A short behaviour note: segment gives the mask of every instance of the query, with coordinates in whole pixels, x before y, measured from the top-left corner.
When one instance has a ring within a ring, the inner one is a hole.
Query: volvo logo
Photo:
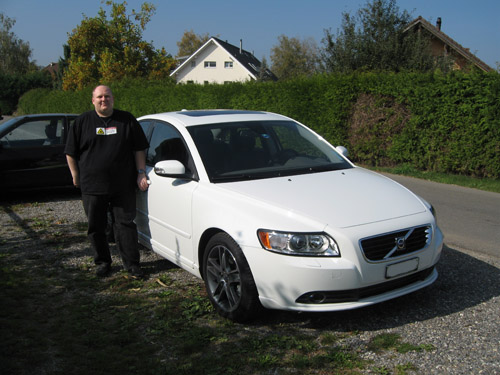
[[[405,237],[396,237],[395,240],[397,251],[402,251],[406,249],[406,241]]]

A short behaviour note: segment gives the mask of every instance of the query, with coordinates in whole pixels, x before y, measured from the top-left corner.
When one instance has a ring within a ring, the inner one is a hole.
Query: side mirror
[[[155,164],[154,168],[154,172],[159,176],[179,178],[185,176],[186,172],[184,165],[180,161],[176,160],[165,160],[159,162]]]
[[[343,146],[339,146],[335,147],[336,151],[340,153],[342,155],[347,158],[349,154],[347,148],[346,148]]]

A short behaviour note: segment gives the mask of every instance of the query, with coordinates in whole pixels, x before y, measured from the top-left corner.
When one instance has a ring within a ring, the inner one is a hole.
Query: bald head
[[[92,102],[98,115],[101,117],[108,117],[112,115],[113,111],[114,102],[114,98],[111,90],[108,86],[102,85],[98,85],[93,91],[92,98]]]

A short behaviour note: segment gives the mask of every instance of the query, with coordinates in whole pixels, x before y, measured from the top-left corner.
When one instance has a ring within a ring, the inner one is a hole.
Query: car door
[[[0,165],[2,184],[1,188],[7,190],[30,188],[40,188],[56,186],[71,185],[72,180],[66,162],[64,154],[65,140],[65,135],[67,127],[65,116],[42,116],[38,117],[27,117],[0,138]]]
[[[175,263],[185,268],[192,268],[195,261],[194,251],[192,243],[192,195],[198,184],[191,156],[182,136],[172,125],[162,122],[155,122],[150,141],[150,146],[147,153],[147,175],[150,182],[149,189],[145,192],[137,192],[137,214],[136,221],[141,239],[147,241],[153,250]],[[184,164],[189,177],[185,178],[175,178],[156,175],[154,171],[154,164],[163,160],[177,160]]]

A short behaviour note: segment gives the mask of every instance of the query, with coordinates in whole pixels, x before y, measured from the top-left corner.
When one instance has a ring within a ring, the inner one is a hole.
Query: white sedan
[[[252,317],[262,308],[318,312],[358,308],[404,295],[432,284],[437,278],[436,266],[442,250],[443,236],[437,225],[432,206],[402,186],[385,177],[354,165],[347,159],[345,147],[334,147],[307,127],[287,117],[267,112],[226,110],[184,111],[143,116],[139,120],[150,142],[147,158],[148,192],[137,192],[137,225],[141,243],[179,266],[204,280],[209,298],[218,313],[232,320],[241,321]]]

